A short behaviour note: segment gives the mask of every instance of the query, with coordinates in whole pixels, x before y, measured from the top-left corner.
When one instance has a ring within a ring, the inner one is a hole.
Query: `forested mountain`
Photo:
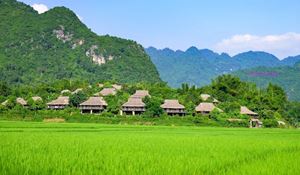
[[[267,87],[269,82],[276,84],[284,88],[290,100],[293,100],[300,101],[300,62],[298,62],[292,67],[287,66],[279,67],[261,67],[243,70],[238,71],[233,73],[233,74],[238,76],[243,80],[252,82],[256,83],[259,87]]]
[[[49,82],[58,79],[83,80],[87,80],[91,82],[107,80],[113,80],[126,83],[143,81],[152,82],[161,82],[158,72],[148,56],[145,52],[142,46],[133,41],[109,36],[99,36],[94,33],[83,24],[72,11],[64,7],[56,7],[43,14],[39,14],[31,7],[15,0],[0,0],[0,7],[0,81],[5,81],[11,84],[27,84]]]
[[[209,84],[211,80],[219,75],[233,72],[239,70],[247,69],[255,67],[263,66],[268,67],[289,66],[293,66],[296,62],[300,60],[300,56],[294,57],[289,57],[283,60],[279,60],[278,58],[271,54],[264,52],[257,52],[251,51],[243,53],[237,55],[232,57],[225,53],[219,54],[207,49],[200,50],[195,47],[191,47],[184,52],[179,50],[175,51],[167,48],[162,50],[159,50],[153,47],[151,47],[146,49],[146,51],[150,56],[153,62],[156,66],[161,76],[162,80],[166,81],[170,85],[174,87],[179,87],[182,83],[186,83],[194,85],[201,86]]]

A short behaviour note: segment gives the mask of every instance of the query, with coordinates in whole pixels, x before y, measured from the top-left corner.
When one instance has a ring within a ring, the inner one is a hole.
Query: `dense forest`
[[[141,45],[138,44],[134,41],[108,36],[98,36],[89,29],[79,20],[74,12],[64,7],[56,7],[42,14],[38,14],[33,8],[23,3],[13,0],[0,0],[0,7],[0,80],[13,84],[24,84],[47,83],[52,82],[58,79],[85,80],[92,82],[108,80],[114,80],[123,83],[147,81],[145,82],[157,82],[161,81],[158,73],[155,67]]]
[[[293,66],[273,67],[274,68],[266,67],[261,67],[243,70],[242,70],[232,73],[236,76],[240,77],[243,81],[247,81],[255,83],[257,86],[262,87],[267,87],[269,82],[270,83],[275,84],[281,86],[286,92],[290,100],[299,101],[300,101],[300,61]]]
[[[176,89],[170,88],[166,83],[136,83],[122,84],[122,90],[118,91],[116,95],[105,96],[104,98],[108,105],[107,109],[99,115],[81,115],[77,106],[82,102],[105,87],[111,87],[113,82],[104,82],[104,87],[100,87],[96,84],[91,85],[87,82],[81,81],[60,80],[50,84],[42,84],[33,86],[29,85],[24,85],[17,87],[11,87],[5,83],[1,83],[0,88],[0,103],[8,100],[5,105],[1,105],[0,110],[2,119],[13,119],[36,120],[40,121],[48,117],[62,117],[69,121],[82,122],[80,121],[93,122],[119,123],[133,121],[142,123],[146,121],[150,121],[154,124],[182,125],[227,126],[237,126],[248,127],[249,117],[239,114],[240,106],[246,106],[259,114],[259,118],[263,121],[265,127],[278,127],[277,121],[283,121],[287,123],[287,126],[298,126],[300,118],[300,103],[288,101],[284,90],[280,87],[271,83],[264,89],[257,88],[255,84],[244,82],[238,78],[230,75],[223,75],[213,80],[210,85],[204,87],[198,88],[184,84],[180,88]],[[124,117],[118,114],[122,106],[135,91],[140,89],[148,90],[151,96],[143,99],[146,106],[146,112],[139,116]],[[56,98],[61,95],[61,91],[67,89],[71,91],[81,88],[84,90],[75,94],[67,93],[70,97],[70,106],[66,109],[59,111],[46,110],[46,103]],[[224,111],[222,112],[216,110],[212,111],[209,115],[195,114],[195,107],[204,100],[199,97],[201,93],[209,94],[214,98],[221,102],[216,106]],[[178,99],[180,103],[184,105],[187,114],[181,117],[177,116],[167,116],[160,106],[165,99]],[[25,108],[15,102],[17,97],[21,97],[28,101],[29,107]],[[34,96],[39,96],[44,100],[36,102],[30,98]],[[229,119],[241,119],[237,122],[229,122]]]

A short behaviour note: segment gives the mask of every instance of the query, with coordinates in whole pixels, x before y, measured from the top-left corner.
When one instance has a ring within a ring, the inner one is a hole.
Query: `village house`
[[[224,112],[222,110],[216,107],[213,103],[203,102],[204,103],[200,103],[195,109],[197,113],[200,113],[206,115],[204,114],[209,114],[211,112],[215,109],[216,109],[220,112]]]
[[[169,115],[181,115],[179,116],[185,115],[185,108],[184,106],[180,104],[178,100],[174,100],[168,99],[163,102],[165,103],[161,105],[161,108]]]
[[[3,106],[6,106],[8,102],[8,100],[6,100],[0,104]]]
[[[216,105],[219,103],[219,100],[216,99],[211,97],[211,95],[207,94],[201,94],[200,97],[202,100],[202,101],[206,102],[210,99],[212,98],[212,102],[215,106]]]
[[[240,114],[245,115],[247,115],[251,117],[256,118],[258,117],[258,114],[250,110],[246,107],[245,106],[241,106],[240,109]]]
[[[249,127],[251,128],[255,127],[253,128],[261,128],[263,124],[259,119],[255,118],[251,118],[249,122]]]
[[[76,94],[80,92],[80,91],[84,91],[83,90],[84,89],[80,88],[77,89],[70,94]]]
[[[20,97],[16,99],[16,103],[22,105],[23,107],[27,107],[28,105],[27,101],[22,98],[21,99]]]
[[[258,118],[258,114],[252,111],[246,107],[245,106],[241,106],[240,110],[240,114],[245,115],[247,115],[251,117],[250,121],[249,122],[249,127],[251,128],[256,127],[254,128],[258,128],[262,127],[262,123],[263,124]]]
[[[104,84],[100,83],[98,83],[98,87],[100,88],[104,87]]]
[[[281,126],[285,126],[287,124],[283,121],[277,121],[278,125]]]
[[[131,98],[141,98],[142,99],[147,96],[150,97],[149,92],[146,90],[136,90],[135,94],[131,95]]]
[[[81,113],[88,113],[92,114],[104,112],[102,111],[105,110],[107,106],[107,104],[103,98],[101,97],[90,97],[88,100],[80,104],[79,107],[81,111]]]
[[[208,94],[201,94],[200,97],[203,101],[207,101],[211,96]]]
[[[114,84],[111,86],[117,90],[121,90],[122,88],[122,86],[117,84]]]
[[[35,97],[32,97],[32,100],[35,102],[39,101],[43,101],[41,97],[37,96],[33,96]]]
[[[106,88],[102,89],[99,93],[99,95],[103,96],[116,95],[117,92],[115,88]]]
[[[62,94],[70,93],[71,95],[71,91],[67,89],[66,90],[62,90],[61,93]]]
[[[132,115],[141,114],[146,111],[145,107],[145,103],[143,102],[141,98],[129,98],[127,102],[126,103],[122,105],[122,110],[120,111],[120,115],[127,114]]]
[[[48,109],[57,109],[55,110],[63,109],[69,105],[69,97],[67,96],[61,96],[56,99],[48,103],[47,102]]]
[[[212,103],[215,105],[219,104],[220,102],[220,101],[214,98]]]

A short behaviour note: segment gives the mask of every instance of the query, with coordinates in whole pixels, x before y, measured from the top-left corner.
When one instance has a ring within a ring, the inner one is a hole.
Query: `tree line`
[[[165,99],[178,99],[180,103],[184,105],[187,113],[185,117],[194,117],[193,120],[201,118],[206,118],[208,122],[212,121],[221,123],[230,118],[234,118],[247,120],[248,117],[240,114],[240,106],[246,106],[250,109],[258,113],[261,120],[263,120],[265,126],[273,127],[277,126],[277,121],[284,121],[292,126],[298,126],[300,118],[300,103],[288,101],[286,94],[282,88],[274,84],[270,84],[265,88],[258,88],[255,84],[241,81],[239,78],[231,75],[222,75],[213,80],[211,84],[203,87],[191,86],[187,84],[183,84],[179,89],[170,88],[166,83],[146,83],[146,82],[127,84],[122,84],[122,90],[118,91],[116,95],[107,96],[103,98],[108,103],[108,107],[102,115],[111,117],[119,115],[119,111],[123,105],[136,90],[148,90],[152,98],[146,97],[143,100],[146,105],[146,112],[141,115],[142,118],[150,118],[165,117],[166,115],[160,106]],[[73,81],[64,79],[49,84],[27,85],[10,86],[4,82],[0,82],[0,102],[8,101],[6,106],[0,106],[0,113],[4,116],[8,113],[30,113],[40,111],[47,111],[48,115],[51,111],[46,110],[46,103],[60,96],[62,90],[67,89],[73,91],[81,87],[83,90],[75,94],[62,94],[70,96],[70,107],[59,114],[79,113],[77,108],[80,103],[84,101],[89,97],[98,92],[103,88],[95,84],[90,85],[87,81]],[[199,103],[203,101],[200,97],[201,93],[209,94],[213,97],[207,100],[212,101],[214,97],[221,102],[216,106],[225,112],[213,111],[210,115],[204,116],[195,113],[195,108]],[[28,101],[29,106],[26,110],[16,103],[16,97],[22,97]],[[44,101],[34,101],[30,98],[34,96],[40,96]],[[114,82],[102,82],[105,87],[110,87]]]

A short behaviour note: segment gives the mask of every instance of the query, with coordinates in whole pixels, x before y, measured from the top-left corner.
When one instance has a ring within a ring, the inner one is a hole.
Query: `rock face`
[[[94,45],[86,52],[86,56],[90,57],[94,63],[98,64],[99,65],[104,64],[108,61],[114,60],[113,59],[114,57],[110,55],[106,58],[102,55],[101,54],[97,54],[97,50],[99,53],[98,48],[98,46]]]
[[[138,44],[134,41],[108,36],[99,36],[93,32],[82,23],[72,11],[64,7],[56,7],[40,15],[31,7],[15,0],[0,0],[0,7],[0,81],[5,81],[11,84],[23,84],[46,83],[63,79],[74,80],[84,80],[91,83],[108,80],[114,80],[121,83],[133,83],[142,81],[151,82],[161,82],[159,75],[155,67],[141,45]]]
[[[70,32],[65,32],[65,29],[63,25],[60,25],[60,29],[56,30],[53,30],[53,33],[56,35],[57,39],[58,39],[64,42],[65,43],[72,40],[73,36],[73,34],[68,33]]]
[[[72,44],[72,49],[76,49],[77,46],[82,46],[84,44],[84,40],[82,39],[78,39],[80,40],[75,41],[73,45]]]

